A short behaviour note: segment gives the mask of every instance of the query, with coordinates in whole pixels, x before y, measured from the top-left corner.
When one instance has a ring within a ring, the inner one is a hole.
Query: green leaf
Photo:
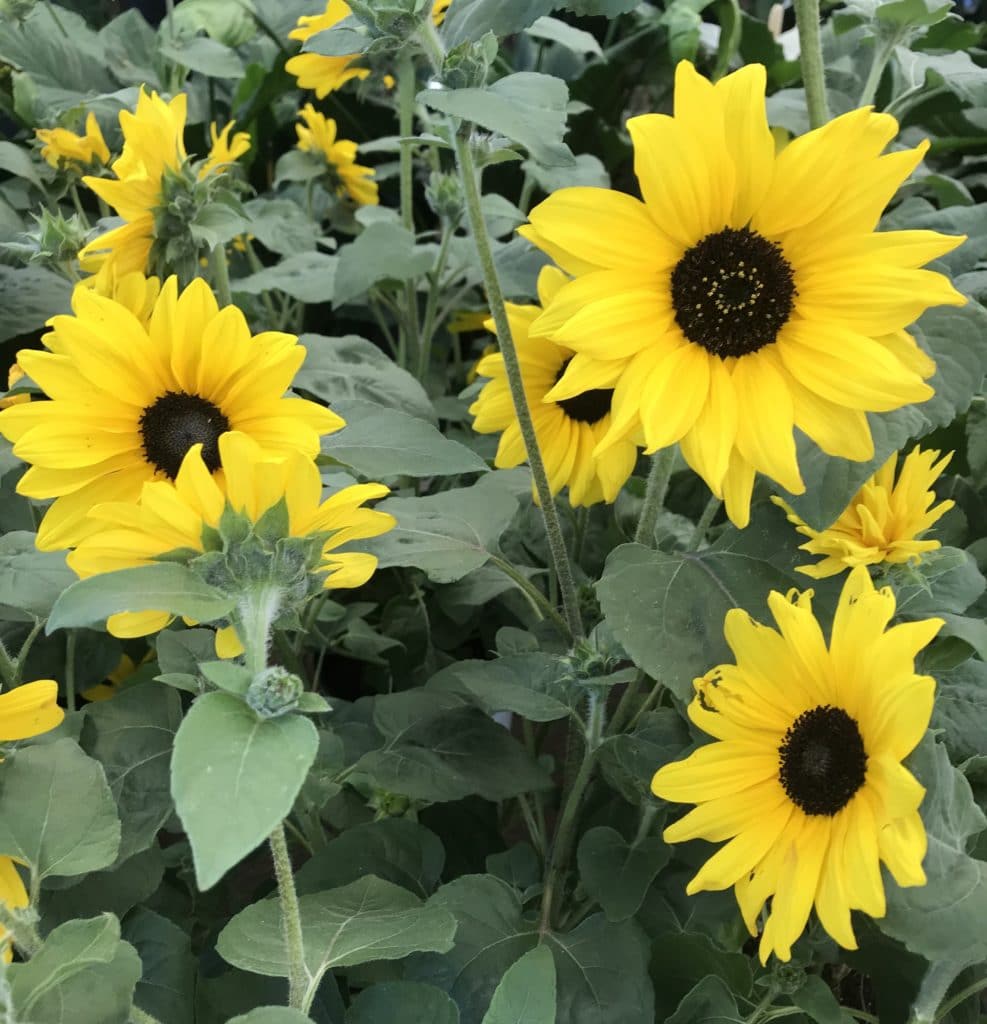
[[[608,783],[620,792],[629,803],[638,804],[642,798],[651,799],[650,788],[651,780],[659,767],[678,758],[691,743],[688,728],[680,715],[669,707],[643,714],[630,732],[608,737],[599,749],[597,757],[600,768]]]
[[[926,886],[901,888],[886,874],[887,916],[876,922],[881,930],[931,962],[948,961],[959,964],[974,963],[987,959],[987,936],[982,925],[987,918],[987,863],[967,855],[967,844],[987,826],[987,819],[976,805],[966,778],[950,764],[946,748],[927,735],[906,763],[927,791],[920,809],[928,837],[928,850],[923,865],[927,878]]]
[[[28,962],[9,965],[6,972],[15,1019],[50,1024],[128,1024],[134,988],[141,973],[141,961],[133,947],[120,939],[120,923],[112,915],[104,914],[99,917],[65,923],[49,934],[41,948]]]
[[[898,578],[892,577],[896,598],[897,613],[910,617],[925,617],[947,612],[962,613],[987,589],[987,583],[977,567],[976,561],[970,553],[956,548],[945,547],[924,553],[918,565],[908,567]]]
[[[547,772],[507,731],[478,708],[462,707],[426,719],[402,732],[382,749],[364,754],[357,763],[357,770],[370,776],[378,788],[412,798],[434,802],[451,801],[475,794],[492,801],[499,801],[528,791],[549,788],[552,780]]]
[[[6,141],[0,141],[0,170],[6,171],[16,176],[24,179],[40,190],[44,191],[44,187],[38,173],[38,169],[32,161],[28,151],[12,142]]]
[[[23,531],[11,531],[0,538],[0,618],[18,620],[29,618],[46,618],[59,595],[78,578],[65,562],[65,552],[40,552],[35,547],[36,534]]]
[[[442,27],[442,34],[448,50],[463,42],[479,40],[489,31],[500,37],[513,35],[532,24],[540,17],[549,13],[558,4],[553,0],[456,0],[455,6],[451,6]]]
[[[52,315],[70,312],[71,285],[65,278],[41,267],[29,267],[15,268],[0,264],[0,307],[4,314],[0,324],[0,342],[36,331],[42,327]],[[2,38],[4,29],[0,28],[0,56],[2,56]]]
[[[636,0],[562,0],[562,2],[557,2],[554,6],[570,11],[580,16],[615,18],[620,15],[633,11],[638,5]]]
[[[129,687],[108,700],[86,706],[81,743],[87,753],[102,763],[121,818],[121,838],[118,859],[122,860],[151,845],[172,814],[173,806],[170,790],[170,758],[175,735],[182,720],[181,700],[173,689],[154,682]]]
[[[801,987],[792,994],[792,1002],[804,1011],[808,1017],[820,1024],[852,1024],[854,1017],[848,1012],[843,1010],[829,985],[819,975],[807,974]]]
[[[98,870],[114,862],[120,843],[121,828],[113,799],[100,763],[86,756],[73,740],[65,738],[19,750],[5,762],[0,781],[0,852],[27,864],[41,879],[50,875],[71,876]]]
[[[196,970],[196,958],[192,955],[190,938],[182,928],[151,910],[141,907],[127,917],[123,927],[123,937],[136,948],[143,965],[143,970],[134,995],[134,1003],[161,1024],[184,1024],[193,1019],[193,1000]]]
[[[710,1024],[721,1021],[733,1021],[741,1019],[734,996],[720,977],[711,976],[703,979],[684,997],[675,1013],[666,1019],[666,1024]]]
[[[459,1024],[460,1018],[457,1006],[445,993],[433,986],[411,981],[390,981],[371,986],[360,993],[352,1002],[346,1016],[346,1024],[405,1024]]]
[[[602,56],[603,52],[599,43],[591,33],[574,27],[559,19],[551,17],[539,17],[526,31],[526,35],[556,43],[577,54]]]
[[[422,498],[392,498],[380,503],[377,509],[391,513],[397,520],[397,527],[383,535],[365,542],[365,548],[378,556],[380,568],[396,566],[413,566],[424,570],[430,579],[438,583],[453,583],[487,562],[499,538],[515,516],[519,499],[505,484],[501,473],[490,473],[470,487],[453,489]]]
[[[278,290],[307,304],[316,304],[330,301],[333,297],[338,257],[317,251],[303,251],[289,255],[276,264],[231,282],[231,288],[234,293],[258,295],[265,291]]]
[[[547,945],[541,945],[527,952],[508,969],[495,990],[490,1007],[483,1019],[483,1024],[556,1024],[556,970],[552,953]]]
[[[314,251],[319,237],[318,227],[299,205],[289,199],[274,199],[261,197],[250,200],[242,205],[250,220],[249,231],[266,249],[283,256]],[[241,290],[242,280],[232,281],[234,291]],[[325,289],[331,292],[331,285]],[[187,4],[190,0],[182,0]]]
[[[399,367],[373,343],[355,335],[329,337],[313,334],[302,334],[299,339],[306,349],[306,360],[294,378],[294,387],[311,393],[331,406],[348,399],[371,401],[381,407],[398,409],[422,419],[433,421],[435,416],[432,404],[422,386],[411,374]]]
[[[267,1006],[256,1008],[245,1014],[230,1018],[227,1024],[312,1024],[311,1019],[300,1011],[286,1006]]]
[[[376,283],[386,280],[404,281],[420,276],[430,269],[434,258],[431,248],[416,245],[413,234],[399,224],[387,221],[371,223],[354,241],[340,248],[332,303],[337,307],[361,296]]]
[[[445,857],[443,846],[435,834],[416,822],[400,818],[387,818],[356,825],[345,830],[319,850],[296,873],[296,888],[301,895],[341,887],[369,874],[400,886],[423,898],[431,894],[437,885],[444,865]]]
[[[256,23],[252,15],[254,6],[250,3],[229,4],[226,0],[183,0],[183,4],[173,11],[173,22],[177,32],[192,34],[201,31],[229,47],[235,47],[243,44],[253,37],[256,31]]]
[[[488,661],[468,660],[448,666],[429,679],[428,688],[465,692],[480,700],[490,712],[510,711],[536,722],[547,722],[566,717],[579,702],[579,692],[563,678],[558,659],[548,654],[534,652],[527,655],[513,655]]]
[[[943,738],[952,759],[958,763],[982,753],[984,749],[984,738],[987,734],[987,664],[977,659],[970,659],[949,671],[936,671],[936,695],[931,726],[943,730]]]
[[[727,985],[732,993],[746,998],[752,987],[752,963],[744,953],[725,951],[707,935],[684,931],[664,932],[660,931],[652,935],[650,952],[653,977],[661,978],[661,984],[656,993],[656,1019],[661,1020],[671,1016],[679,1005],[704,978],[715,977]]]
[[[201,35],[172,43],[159,36],[158,48],[161,54],[180,65],[211,78],[239,79],[244,77],[245,71],[243,63],[235,51],[215,40]]]
[[[171,775],[171,792],[191,846],[199,889],[208,889],[266,838],[291,809],[318,749],[318,732],[307,718],[291,714],[263,720],[238,697],[217,691],[198,698],[186,716],[175,738]]]
[[[343,24],[338,24],[329,29],[317,33],[304,42],[302,48],[303,52],[335,57],[362,54],[372,41],[369,34]]]
[[[533,159],[546,166],[566,166],[574,163],[574,157],[563,141],[566,130],[566,109],[568,101],[568,88],[561,79],[534,72],[518,72],[501,78],[488,87],[447,90],[426,89],[418,94],[417,100],[434,110],[460,118],[502,135],[526,148]]]
[[[764,561],[732,552],[709,550],[697,554],[656,552],[640,545],[623,545],[611,552],[596,591],[605,617],[614,634],[638,667],[670,688],[679,699],[687,702],[692,696],[692,680],[717,664],[733,660],[723,637],[723,623],[727,611],[735,607],[745,608],[760,619],[767,613],[766,599],[770,590],[787,591],[794,582]]]
[[[465,446],[444,436],[431,423],[395,409],[382,409],[379,404],[363,401],[348,401],[337,406],[337,410],[346,421],[346,428],[322,438],[322,452],[366,477],[374,479],[397,476],[425,477],[488,471],[488,466],[480,456]]]
[[[672,849],[657,836],[646,836],[632,846],[617,831],[609,827],[599,826],[588,830],[580,840],[577,855],[581,881],[588,894],[600,904],[608,920],[615,922],[627,920],[635,915],[643,902],[651,883],[670,858]]]
[[[46,628],[48,634],[57,629],[102,624],[108,616],[119,612],[162,611],[206,622],[224,617],[233,607],[235,600],[205,583],[189,569],[179,563],[161,563],[106,573],[81,580],[69,586],[54,604]]]
[[[313,991],[327,970],[382,960],[400,960],[417,951],[445,952],[451,948],[456,926],[452,915],[437,907],[427,905],[406,890],[371,875],[338,889],[299,897],[305,953],[305,965]],[[217,941],[217,951],[230,964],[255,973],[275,977],[288,976],[288,962],[280,928],[280,904],[275,898],[257,902],[236,915],[224,928]]]

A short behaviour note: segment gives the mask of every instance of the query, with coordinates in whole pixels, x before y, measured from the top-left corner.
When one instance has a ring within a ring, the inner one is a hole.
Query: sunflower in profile
[[[336,122],[320,113],[309,103],[302,108],[299,115],[304,124],[296,124],[297,148],[302,151],[312,153],[325,161],[328,169],[336,180],[336,195],[347,195],[358,205],[377,205],[379,200],[374,169],[356,164],[358,146],[355,141],[337,139],[337,127]]]
[[[68,563],[80,577],[151,564],[165,555],[193,557],[222,545],[218,532],[221,517],[227,509],[256,525],[274,506],[283,502],[287,512],[287,537],[314,537],[318,549],[310,571],[321,577],[324,589],[358,588],[373,575],[378,558],[366,552],[338,550],[353,541],[378,536],[393,528],[397,521],[388,514],[363,507],[365,502],[388,495],[388,487],[374,483],[348,486],[322,501],[322,479],[313,460],[295,451],[286,458],[275,458],[248,436],[234,431],[221,435],[217,446],[223,473],[218,479],[205,459],[205,447],[199,443],[190,450],[175,479],[145,483],[139,503],[110,502],[96,507],[90,515],[99,527],[68,556]],[[118,637],[136,637],[158,631],[172,619],[168,612],[117,613],[106,621],[109,632]],[[235,656],[242,649],[228,626],[216,639],[219,656]]]
[[[737,663],[720,665],[694,683],[696,694],[687,711],[693,723],[716,739],[680,762],[665,765],[655,774],[651,789],[662,799],[699,805],[664,831],[666,842],[729,840],[688,883],[687,893],[734,888],[743,917],[753,936],[766,901],[772,900],[759,943],[762,964],[772,952],[786,962],[814,907],[824,929],[844,948],[857,948],[850,917],[854,908],[879,919],[886,911],[881,862],[900,886],[920,886],[926,881],[922,866],[928,842],[918,809],[926,791],[901,763],[926,733],[933,707],[935,680],[914,673],[914,658],[942,628],[942,619],[928,619],[887,627],[896,609],[891,589],[876,590],[864,566],[852,569],[841,594],[828,647],[811,607],[812,592],[771,593],[767,600],[779,630],[762,625],[738,608],[727,613],[723,630]]]
[[[207,157],[199,169],[198,174],[200,179],[224,169],[238,160],[251,149],[251,138],[248,132],[237,132],[231,136],[236,123],[231,120],[219,132],[214,121],[210,126],[211,149]]]
[[[110,160],[110,153],[94,113],[90,111],[86,118],[84,135],[79,135],[65,128],[38,129],[34,132],[38,140],[42,143],[41,156],[50,165],[56,169],[67,166],[81,167],[97,163],[107,164]]]
[[[40,680],[19,686],[0,695],[0,742],[11,742],[39,735],[57,727],[64,719],[64,712],[57,705],[58,684],[52,680]],[[11,857],[0,856],[0,903],[9,908],[23,908],[29,905],[28,893]],[[9,936],[0,925],[0,954],[6,963],[12,960]]]
[[[857,109],[791,142],[777,156],[765,113],[765,68],[751,64],[711,85],[684,61],[676,71],[674,116],[644,115],[628,120],[643,201],[615,191],[586,187],[562,188],[536,207],[520,232],[574,276],[533,327],[533,332],[551,336],[577,353],[549,397],[561,401],[590,389],[613,389],[611,426],[599,450],[623,439],[629,426],[640,424],[648,453],[678,443],[686,460],[725,503],[732,522],[746,526],[755,472],[765,473],[794,495],[804,491],[792,429],[798,427],[829,454],[860,461],[874,455],[866,413],[887,411],[929,398],[934,365],[905,330],[928,306],[966,302],[943,275],[919,268],[964,241],[929,231],[874,232],[885,205],[925,154],[927,144],[881,156],[898,129],[894,117]]]
[[[593,451],[612,426],[611,403],[613,392],[610,388],[590,389],[558,401],[546,398],[573,358],[573,351],[547,338],[530,336],[530,325],[541,315],[541,306],[505,304],[520,364],[525,391],[553,496],[568,485],[570,502],[575,507],[613,501],[636,466],[637,446],[625,437],[597,458]],[[495,463],[498,468],[514,467],[526,461],[526,452],[513,405],[502,354],[485,355],[476,366],[477,376],[490,378],[468,411],[475,417],[474,429],[481,433],[501,432]],[[545,266],[538,277],[538,294],[542,306],[547,305],[569,278],[555,268]],[[486,321],[492,331],[492,321]]]
[[[896,480],[895,474],[898,458],[897,452],[861,488],[834,524],[824,530],[813,530],[778,496],[771,499],[786,511],[788,520],[796,526],[798,532],[810,540],[799,549],[822,557],[822,561],[798,568],[799,572],[817,579],[828,578],[856,565],[919,563],[922,553],[938,549],[941,545],[938,540],[920,539],[955,503],[952,499],[936,503],[934,484],[949,463],[953,452],[940,459],[938,450],[921,450],[917,445],[904,460]]]
[[[148,324],[161,290],[160,280],[156,276],[147,277],[141,272],[136,271],[119,273],[112,262],[106,262],[97,273],[80,281],[75,287],[91,289],[95,294],[109,298],[125,307],[144,325]]]
[[[353,79],[364,79],[370,74],[370,70],[359,65],[360,54],[329,56],[307,52],[303,52],[289,59],[285,65],[285,70],[296,78],[299,89],[314,90],[317,98],[321,99]],[[323,14],[301,16],[288,37],[303,43],[319,33],[332,28],[352,13],[350,6],[343,0],[327,0]],[[435,25],[441,24],[451,0],[435,0],[432,6],[432,18]]]
[[[230,305],[221,310],[204,280],[196,279],[180,293],[174,276],[165,282],[145,325],[123,304],[78,287],[73,294],[74,315],[55,316],[49,323],[52,329],[43,339],[48,352],[21,351],[17,360],[49,399],[0,411],[0,432],[14,443],[14,454],[32,465],[18,483],[18,492],[35,499],[55,498],[38,530],[37,546],[44,551],[73,546],[92,526],[86,515],[96,503],[138,500],[145,481],[175,478],[190,447],[201,443],[203,463],[214,473],[220,469],[218,440],[233,429],[250,435],[268,454],[280,458],[297,451],[311,459],[319,450],[319,437],[345,425],[337,415],[314,402],[284,395],[306,354],[293,335],[270,331],[253,336],[240,309]]]

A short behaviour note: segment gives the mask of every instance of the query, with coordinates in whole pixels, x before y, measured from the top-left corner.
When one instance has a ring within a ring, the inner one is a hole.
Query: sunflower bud
[[[303,691],[303,684],[300,678],[281,666],[272,666],[257,675],[250,684],[246,692],[245,698],[248,705],[263,718],[271,718],[280,716],[296,709]]]
[[[425,192],[426,199],[431,209],[436,215],[453,223],[458,222],[461,218],[463,210],[463,199],[461,187],[458,175],[433,172],[430,176]]]
[[[478,41],[467,41],[449,51],[443,65],[443,82],[446,87],[451,89],[481,87],[485,84],[488,72],[496,57],[498,50],[497,40],[492,32],[488,32]]]

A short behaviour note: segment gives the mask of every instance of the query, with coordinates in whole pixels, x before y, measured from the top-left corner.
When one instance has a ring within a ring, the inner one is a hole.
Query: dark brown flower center
[[[856,721],[843,709],[826,705],[816,707],[800,715],[788,730],[779,748],[779,775],[781,783],[791,801],[806,814],[832,816],[845,807],[865,782],[867,758],[862,737]]]
[[[556,403],[569,418],[581,423],[592,425],[603,419],[611,410],[611,403],[614,389],[593,389],[569,398],[561,400]],[[556,383],[561,379],[572,358],[566,360],[560,368],[556,376]]]
[[[774,342],[792,312],[796,293],[792,268],[785,258],[780,247],[752,230],[727,228],[707,236],[685,252],[672,272],[671,292],[676,321],[688,339],[720,358],[744,356]]]
[[[220,468],[219,437],[230,429],[229,420],[215,404],[197,395],[168,391],[142,412],[139,423],[144,453],[148,462],[171,479],[175,479],[186,454],[193,445],[202,443],[202,460],[211,472]]]

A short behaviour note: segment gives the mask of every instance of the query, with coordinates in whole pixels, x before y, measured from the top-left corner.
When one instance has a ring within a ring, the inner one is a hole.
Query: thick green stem
[[[233,304],[226,253],[224,245],[220,244],[213,249],[210,262],[213,274],[213,283],[221,307],[229,306]]]
[[[76,658],[77,636],[76,631],[71,629],[67,631],[66,646],[65,677],[66,701],[67,710],[71,713],[76,711],[77,707],[76,680]]]
[[[623,693],[613,715],[607,731],[609,735],[615,735],[623,730],[633,713],[633,706],[635,702],[646,677],[645,673],[639,670],[628,684]]]
[[[408,54],[400,60],[397,76],[397,82],[400,146],[400,208],[403,227],[413,235],[415,231],[413,202],[413,146],[408,141],[414,134],[414,109],[416,90],[416,76],[414,62]],[[402,332],[407,335],[406,359],[420,358],[420,346],[417,291],[413,280],[404,283],[405,313]]]
[[[6,904],[0,903],[0,925],[25,958],[31,958],[41,947],[42,941],[33,921],[37,921],[37,915],[30,912],[27,908],[17,911],[8,908]]]
[[[901,40],[899,35],[895,34],[886,40],[874,39],[874,49],[870,69],[857,104],[860,107],[871,105],[876,95],[884,70]]]
[[[539,931],[544,935],[550,930],[562,892],[565,875],[575,842],[579,817],[582,801],[593,774],[597,752],[602,740],[605,721],[605,700],[592,693],[589,698],[589,704],[585,735],[585,744],[582,762],[567,796],[552,846],[542,899]]]
[[[244,648],[244,663],[254,677],[266,669],[273,624],[281,607],[283,595],[280,587],[272,585],[258,588],[243,594],[239,599],[236,611],[236,622],[237,630]]]
[[[288,955],[289,981],[289,1006],[303,1011],[307,990],[311,979],[305,963],[304,944],[299,904],[283,825],[279,824],[269,837],[280,901],[282,934]]]
[[[0,640],[0,682],[2,682],[4,689],[10,689],[17,685],[19,681],[18,662],[11,658],[4,644]]]
[[[707,532],[723,501],[713,494],[708,501],[691,537],[688,547],[689,552],[697,550],[703,542]]]
[[[939,1009],[949,988],[966,964],[953,961],[939,961],[931,964],[923,979],[911,1011],[908,1024],[932,1024],[944,1015]]]
[[[429,289],[420,341],[417,378],[424,384],[431,358],[431,348],[435,329],[437,308],[442,276],[448,256],[450,244],[455,232],[455,225],[447,221],[443,221],[440,245],[434,268],[430,277]]]
[[[676,450],[674,445],[660,451],[653,456],[643,505],[634,538],[636,543],[652,546],[654,542],[654,533],[659,513],[664,505],[675,457]]]
[[[794,0],[800,47],[800,60],[811,129],[819,128],[830,119],[825,83],[825,76],[820,33],[820,11],[819,0]]]
[[[484,277],[484,284],[504,361],[512,398],[545,525],[553,567],[559,584],[566,622],[573,639],[581,638],[583,631],[576,588],[557,510],[551,491],[524,389],[518,357],[506,312],[504,300],[482,211],[478,179],[469,140],[460,129],[455,134],[456,155],[464,192],[465,202]]]

